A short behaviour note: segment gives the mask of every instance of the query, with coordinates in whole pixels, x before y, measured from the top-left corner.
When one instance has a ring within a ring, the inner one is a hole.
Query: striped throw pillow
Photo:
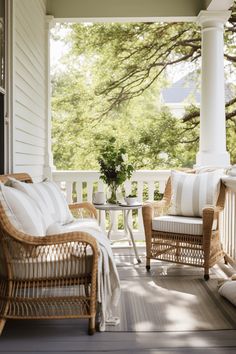
[[[14,227],[23,232],[32,236],[46,236],[46,227],[45,222],[41,213],[35,202],[29,196],[22,192],[11,187],[8,187],[2,184],[1,185],[1,197],[3,201],[3,206],[6,211],[7,216]]]
[[[202,217],[202,209],[208,205],[216,205],[219,193],[220,187],[220,180],[222,175],[221,171],[217,171],[206,173],[196,174],[192,174],[180,172],[172,171],[171,176],[171,184],[172,188],[171,203],[168,214],[172,215],[193,216],[198,217]]]
[[[21,182],[15,179],[11,179],[12,185],[15,188],[25,193],[33,199],[36,203],[38,207],[43,215],[48,227],[54,223],[66,224],[72,222],[74,219],[70,211],[66,200],[64,196],[58,186],[53,182],[49,181],[45,181],[37,183],[27,183]]]

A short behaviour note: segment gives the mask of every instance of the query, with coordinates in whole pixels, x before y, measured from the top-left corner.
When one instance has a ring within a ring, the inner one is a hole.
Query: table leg
[[[135,256],[137,260],[138,263],[141,263],[141,259],[139,258],[136,246],[134,239],[133,233],[131,228],[130,227],[128,220],[128,215],[129,217],[130,210],[126,211],[124,209],[124,221],[126,229],[128,230],[130,235],[131,241],[133,245],[134,253],[135,251]]]
[[[125,235],[129,243],[129,247],[130,246],[132,245],[131,240],[131,238],[129,234],[128,225],[127,227],[128,223],[128,215],[126,219],[126,210],[123,210],[123,217],[124,227]]]
[[[102,211],[100,209],[98,213],[99,219],[99,224],[101,227],[101,215]]]
[[[113,228],[114,220],[112,217],[111,212],[110,210],[109,213],[109,217],[111,225],[110,226],[107,236],[110,241],[110,239],[111,233]]]

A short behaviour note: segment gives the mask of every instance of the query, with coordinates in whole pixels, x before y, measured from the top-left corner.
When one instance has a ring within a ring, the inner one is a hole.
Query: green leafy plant
[[[114,185],[119,186],[123,184],[126,180],[130,178],[135,168],[128,162],[128,158],[125,147],[118,148],[116,145],[116,139],[113,137],[108,140],[107,144],[102,147],[100,151],[100,155],[98,159],[98,162],[100,166],[100,170],[101,174],[100,178],[108,185]]]

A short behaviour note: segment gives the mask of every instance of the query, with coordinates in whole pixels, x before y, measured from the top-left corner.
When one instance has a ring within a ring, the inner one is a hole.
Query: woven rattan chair
[[[215,207],[207,207],[203,209],[203,230],[202,235],[193,235],[177,233],[169,232],[154,230],[152,226],[152,221],[155,216],[163,215],[163,211],[167,212],[171,199],[171,180],[169,177],[165,190],[164,195],[162,200],[158,202],[148,203],[142,209],[146,243],[146,269],[150,271],[150,260],[153,259],[188,265],[204,268],[204,279],[209,280],[209,268],[215,265],[218,261],[224,257],[224,253],[221,245],[219,231],[219,213],[224,209],[225,195],[225,186],[221,182],[219,197]],[[212,229],[213,223],[214,221],[217,226],[214,231]]]
[[[93,334],[95,330],[96,300],[96,285],[98,254],[97,242],[89,234],[81,232],[73,232],[42,237],[31,236],[18,231],[10,223],[0,202],[0,335],[7,319],[52,319],[81,318],[89,320],[89,334]],[[73,214],[80,214],[84,211],[91,217],[97,218],[96,210],[90,203],[72,204]],[[26,174],[14,174],[13,177],[31,184],[31,178]],[[7,176],[0,176],[0,181],[4,182]]]

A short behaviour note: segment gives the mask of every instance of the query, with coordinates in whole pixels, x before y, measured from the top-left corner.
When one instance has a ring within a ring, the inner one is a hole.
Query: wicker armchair
[[[48,319],[71,318],[85,318],[89,320],[88,334],[93,334],[95,330],[96,302],[96,285],[98,254],[97,241],[85,232],[73,232],[42,237],[31,236],[18,231],[10,224],[2,206],[0,202],[0,335],[7,319]],[[85,211],[90,217],[97,217],[96,209],[89,203],[71,205],[73,212],[81,215],[81,211]],[[15,174],[11,176],[25,182],[32,183],[31,178],[26,174]],[[0,176],[0,181],[4,182],[8,176]]]
[[[142,210],[145,233],[146,245],[146,269],[150,271],[150,260],[153,259],[194,266],[204,268],[204,279],[209,280],[209,268],[215,265],[218,261],[224,257],[224,253],[221,245],[219,231],[219,213],[224,209],[225,195],[225,187],[221,181],[221,183],[219,196],[215,207],[207,207],[203,209],[202,226],[202,235],[185,234],[179,233],[177,229],[176,232],[166,232],[155,230],[153,228],[153,218],[163,214],[163,212],[167,211],[171,200],[171,178],[169,178],[165,190],[164,195],[162,200],[158,202],[148,203],[144,206]],[[213,229],[213,223],[218,226]]]

